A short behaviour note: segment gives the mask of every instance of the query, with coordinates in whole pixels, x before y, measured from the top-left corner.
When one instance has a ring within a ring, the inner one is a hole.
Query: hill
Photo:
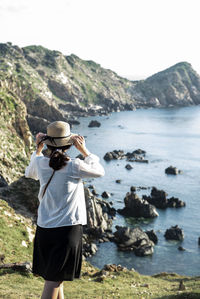
[[[136,85],[131,88],[132,95],[134,96],[136,101],[147,105],[148,106],[157,106],[166,107],[173,106],[177,107],[184,106],[196,105],[200,104],[200,76],[194,71],[189,63],[185,62],[182,62],[177,64],[142,81],[139,81]]]

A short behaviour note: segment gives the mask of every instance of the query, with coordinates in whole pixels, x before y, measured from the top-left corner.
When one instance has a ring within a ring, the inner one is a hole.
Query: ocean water
[[[116,245],[110,242],[99,244],[97,254],[90,259],[91,264],[101,268],[108,263],[120,264],[129,268],[133,268],[142,274],[153,274],[165,271],[188,275],[200,275],[200,247],[197,240],[200,236],[200,107],[196,107],[161,109],[145,109],[115,113],[108,116],[81,118],[81,124],[73,127],[72,131],[85,136],[88,149],[99,156],[106,172],[106,176],[91,181],[100,195],[104,190],[114,194],[107,200],[112,202],[115,209],[124,207],[123,199],[132,186],[155,187],[165,190],[169,197],[174,196],[186,202],[186,208],[158,210],[159,217],[149,220],[137,220],[133,218],[125,218],[118,214],[113,224],[113,231],[115,231],[115,225],[120,225],[133,227],[138,226],[145,230],[155,229],[159,240],[152,256],[144,257],[137,257],[132,253],[118,251]],[[113,160],[109,162],[104,161],[103,157],[106,152],[121,149],[128,153],[139,148],[145,150],[149,163],[132,163],[133,170],[125,170],[126,160]],[[165,240],[164,235],[166,229],[177,224],[184,230],[184,240],[180,242]],[[171,165],[175,166],[184,172],[176,176],[165,175],[165,168]],[[91,119],[97,119],[102,123],[100,128],[87,128]],[[150,194],[151,189],[136,192],[140,196],[144,194]],[[73,148],[70,154],[74,157],[77,153]],[[178,246],[184,247],[187,251],[179,251]],[[121,179],[121,184],[116,184],[115,179]]]

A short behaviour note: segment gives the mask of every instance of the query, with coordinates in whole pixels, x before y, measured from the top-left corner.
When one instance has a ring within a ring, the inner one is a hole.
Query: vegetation
[[[70,282],[64,282],[64,288],[65,298],[76,299],[88,299],[97,298],[102,299],[116,298],[125,299],[158,298],[162,299],[183,298],[200,298],[200,277],[187,277],[174,274],[163,273],[153,276],[145,276],[133,271],[126,270],[117,272],[103,272],[84,261],[82,269],[82,275],[81,279]],[[4,200],[0,200],[0,223],[1,227],[0,234],[0,253],[5,255],[4,263],[32,261],[32,242],[30,242],[27,228],[34,230],[30,220],[23,217],[15,212]],[[39,298],[42,292],[44,280],[40,277],[36,277],[29,273],[22,273],[11,270],[0,269],[0,298],[13,299],[18,298],[22,299]],[[183,282],[185,289],[179,290],[181,280]],[[28,247],[22,245],[23,240]]]

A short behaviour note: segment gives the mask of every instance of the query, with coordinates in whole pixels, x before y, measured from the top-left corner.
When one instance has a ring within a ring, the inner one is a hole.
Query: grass
[[[132,299],[153,298],[157,299],[190,298],[200,298],[200,277],[189,277],[165,273],[153,276],[149,276],[141,275],[134,271],[106,272],[105,276],[96,268],[86,262],[83,262],[82,273],[82,278],[71,282],[64,282],[64,290],[65,298],[70,299]],[[0,254],[5,254],[5,263],[32,261],[32,244],[29,240],[26,226],[32,227],[30,220],[16,214],[14,210],[8,206],[4,200],[0,200]],[[12,299],[21,298],[19,299],[40,298],[42,292],[44,281],[41,277],[36,277],[29,273],[25,274],[11,270],[6,270],[0,269],[0,298]],[[179,291],[179,286],[181,279],[187,289]],[[27,247],[22,247],[22,241],[27,243]]]
[[[91,299],[95,298],[102,299],[127,299],[158,298],[162,299],[167,298],[171,299],[174,298],[200,298],[200,278],[196,278],[182,277],[178,275],[170,275],[155,277],[139,275],[138,273],[129,270],[128,272],[112,273],[101,282],[97,282],[95,277],[91,275],[83,275],[80,280],[75,280],[72,282],[64,282],[64,290],[65,298],[76,299]],[[18,298],[22,299],[23,298],[40,298],[43,287],[43,279],[39,277],[36,277],[31,274],[22,274],[11,271],[4,271],[0,270],[0,298],[8,298],[13,299]],[[187,290],[179,291],[179,284],[182,279]],[[84,262],[83,270],[93,267]]]

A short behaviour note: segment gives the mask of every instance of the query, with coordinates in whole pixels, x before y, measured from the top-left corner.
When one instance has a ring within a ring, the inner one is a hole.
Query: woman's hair
[[[50,151],[51,151],[50,155],[49,166],[55,170],[59,170],[68,163],[66,162],[69,161],[69,157],[64,154],[64,151],[70,148],[71,146],[72,145],[68,145],[59,147],[55,147],[48,145],[47,146]],[[62,151],[57,151],[60,150]]]

